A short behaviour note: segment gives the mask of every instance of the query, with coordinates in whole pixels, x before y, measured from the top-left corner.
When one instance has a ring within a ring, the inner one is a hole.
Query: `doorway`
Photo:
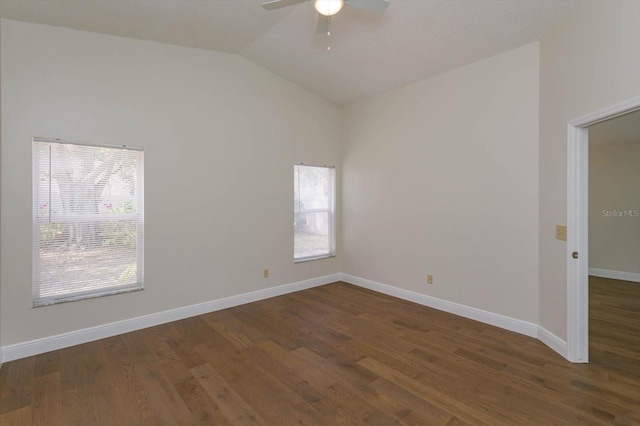
[[[640,268],[640,110],[589,127],[589,305],[589,360],[600,364],[626,365],[640,362]]]
[[[640,97],[638,97],[572,121],[568,123],[568,137],[567,204],[567,355],[567,359],[573,362],[584,363],[589,362],[589,289],[588,285],[589,275],[589,250],[588,183],[589,137],[588,128],[596,124],[640,110]]]

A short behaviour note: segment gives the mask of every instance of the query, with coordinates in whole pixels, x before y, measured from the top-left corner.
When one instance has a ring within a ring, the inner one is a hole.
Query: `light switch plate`
[[[556,239],[564,241],[567,241],[567,227],[563,225],[556,225]]]

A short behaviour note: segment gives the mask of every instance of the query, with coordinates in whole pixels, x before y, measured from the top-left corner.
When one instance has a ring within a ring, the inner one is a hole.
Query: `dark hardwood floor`
[[[304,424],[526,425],[640,425],[640,285],[593,279],[591,309],[591,364],[583,365],[570,364],[537,340],[345,284],[337,283],[7,363],[0,370],[0,424],[112,425],[237,424],[287,425]]]

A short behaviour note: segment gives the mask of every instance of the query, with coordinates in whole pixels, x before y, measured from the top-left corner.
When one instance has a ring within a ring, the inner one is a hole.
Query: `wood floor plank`
[[[422,398],[420,398],[398,385],[385,379],[379,379],[372,383],[372,388],[376,391],[378,399],[380,400],[386,411],[393,413],[399,418],[400,423],[405,424],[448,424],[454,417],[452,414]]]
[[[176,338],[168,339],[167,342],[173,353],[175,353],[179,359],[188,369],[205,363],[205,361],[196,350],[195,348],[198,342],[194,342],[191,338],[185,336]]]
[[[209,325],[221,335],[228,340],[238,349],[242,349],[250,347],[253,345],[253,341],[250,339],[240,331],[222,321],[217,320],[213,321],[209,321],[208,319],[205,319]]]
[[[41,376],[56,372],[60,370],[60,350],[55,350],[57,351],[53,351],[38,355],[35,357],[34,376],[35,377]]]
[[[267,365],[275,369],[277,376],[308,403],[314,407],[323,417],[330,418],[337,424],[352,423],[357,419],[360,424],[367,421],[386,421],[388,425],[392,420],[385,414],[367,403],[363,397],[362,392],[353,392],[349,389],[343,389],[336,378],[336,372],[327,370],[321,357],[305,348],[300,348],[293,352],[289,352],[272,342],[263,342],[253,354],[263,360],[267,359]]]
[[[96,373],[105,363],[97,355],[98,344],[93,342],[68,348],[63,351],[66,356],[60,356],[61,397],[63,425],[83,424],[98,424],[97,400],[94,395],[95,387],[100,385],[96,381]]]
[[[0,415],[11,411],[20,409],[31,405],[33,381],[35,366],[35,357],[29,357],[5,364],[0,370]]]
[[[137,369],[141,382],[145,389],[149,399],[149,403],[158,414],[159,424],[190,424],[192,417],[197,425],[202,422],[198,418],[206,419],[210,413],[206,412],[202,412],[192,413],[180,394],[176,389],[173,380],[163,375],[163,369],[164,365],[160,361],[153,357],[148,357],[145,362],[141,362],[137,365]],[[209,408],[205,406],[205,410]]]
[[[247,360],[240,360],[228,363],[219,371],[224,380],[231,385],[244,401],[251,401],[252,407],[268,424],[285,424],[289,423],[312,424],[317,424],[319,417],[317,412],[298,394],[273,377],[263,371],[257,366]],[[287,401],[286,405],[281,405],[281,401]]]
[[[220,426],[230,426],[236,424],[232,422],[224,416],[224,414],[216,404],[212,405],[197,411],[190,416],[190,421],[184,424],[194,425],[211,426],[211,425]]]
[[[435,405],[444,411],[454,413],[458,416],[480,425],[505,424],[505,419],[495,417],[467,404],[462,400],[451,397],[442,392],[438,388],[433,388],[419,381],[412,377],[407,376],[372,358],[368,357],[358,362],[360,364],[374,372],[381,378],[391,381],[407,391]]]
[[[535,339],[343,283],[335,283],[35,356],[6,363],[0,369],[0,425],[56,424],[65,425],[157,425],[332,424],[482,425],[640,425],[640,288],[638,284],[592,277],[590,281],[590,364],[571,364]]]
[[[164,330],[154,327],[140,331],[140,335],[155,357],[160,363],[167,363],[177,361],[179,361],[179,357],[173,350],[166,339],[178,337],[171,335],[164,335]]]
[[[204,364],[191,370],[195,377],[209,395],[225,416],[231,423],[241,425],[260,424],[265,425],[267,424],[251,407],[247,402],[243,400],[223,378],[208,364]]]
[[[13,410],[0,415],[0,425],[5,426],[23,426],[32,424],[32,410],[31,406],[27,406],[19,409]]]
[[[206,408],[214,404],[213,400],[194,376],[187,379],[182,380],[175,385],[175,387],[185,403],[192,413]]]
[[[62,424],[61,403],[61,381],[59,372],[53,372],[48,374],[38,376],[34,378],[33,385],[33,391],[31,409],[32,407],[32,425],[57,425]]]

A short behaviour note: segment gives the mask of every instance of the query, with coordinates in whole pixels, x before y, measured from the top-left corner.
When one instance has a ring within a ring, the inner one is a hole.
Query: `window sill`
[[[144,290],[144,284],[135,284],[134,286],[109,290],[100,292],[94,292],[82,294],[78,294],[52,299],[41,299],[33,302],[33,308],[37,308],[65,303],[109,296],[114,295],[135,292]]]
[[[322,255],[318,256],[295,259],[294,260],[294,264],[303,263],[318,260],[337,257],[336,256],[335,254],[329,254],[327,255]]]

